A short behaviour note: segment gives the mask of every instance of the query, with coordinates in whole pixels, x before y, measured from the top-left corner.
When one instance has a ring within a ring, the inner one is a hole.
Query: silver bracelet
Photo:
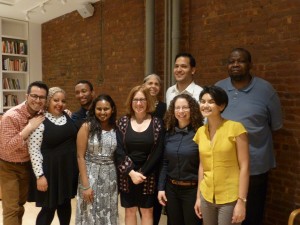
[[[91,188],[91,186],[85,187],[81,185],[79,185],[79,188],[83,190],[87,190]]]

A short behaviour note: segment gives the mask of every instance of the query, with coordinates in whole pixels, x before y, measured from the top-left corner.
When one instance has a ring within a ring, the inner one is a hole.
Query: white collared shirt
[[[166,93],[166,100],[167,108],[168,108],[171,101],[174,97],[180,94],[188,94],[194,98],[195,98],[197,102],[199,101],[199,97],[201,90],[202,92],[202,87],[198,86],[193,80],[188,87],[184,90],[181,93],[177,88],[177,84],[173,85],[174,86],[169,87]]]

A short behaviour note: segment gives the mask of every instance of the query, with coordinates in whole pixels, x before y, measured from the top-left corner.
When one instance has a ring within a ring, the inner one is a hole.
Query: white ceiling
[[[0,16],[5,17],[22,20],[26,20],[26,12],[30,11],[28,15],[29,17],[29,22],[41,24],[55,18],[71,12],[83,7],[84,4],[91,3],[95,3],[101,0],[0,0]],[[44,8],[45,12],[43,14],[41,6],[44,4]]]

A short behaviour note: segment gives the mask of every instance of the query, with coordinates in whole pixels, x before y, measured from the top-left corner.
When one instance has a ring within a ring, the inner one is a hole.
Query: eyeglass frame
[[[30,96],[34,101],[35,99],[35,101],[39,99],[41,101],[45,101],[47,98],[47,96],[40,96],[35,94],[29,93],[28,96]]]
[[[136,103],[140,102],[143,103],[147,102],[147,99],[146,98],[142,98],[138,99],[133,98],[132,101],[132,102]]]
[[[174,111],[178,111],[177,112],[181,110],[185,112],[190,111],[190,107],[188,106],[184,106],[182,107],[176,107],[175,106]]]

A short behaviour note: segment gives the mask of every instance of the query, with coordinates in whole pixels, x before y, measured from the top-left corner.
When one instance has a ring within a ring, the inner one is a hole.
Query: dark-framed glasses
[[[184,107],[175,107],[175,111],[180,111],[181,110],[185,112],[190,110],[190,107],[186,106],[182,106]]]
[[[41,96],[34,94],[30,93],[29,96],[34,100],[40,99],[38,100],[42,101],[46,100],[47,97],[45,96]]]
[[[142,98],[138,99],[139,98],[135,98],[131,101],[137,103],[138,102],[145,103],[146,102],[146,98]]]

